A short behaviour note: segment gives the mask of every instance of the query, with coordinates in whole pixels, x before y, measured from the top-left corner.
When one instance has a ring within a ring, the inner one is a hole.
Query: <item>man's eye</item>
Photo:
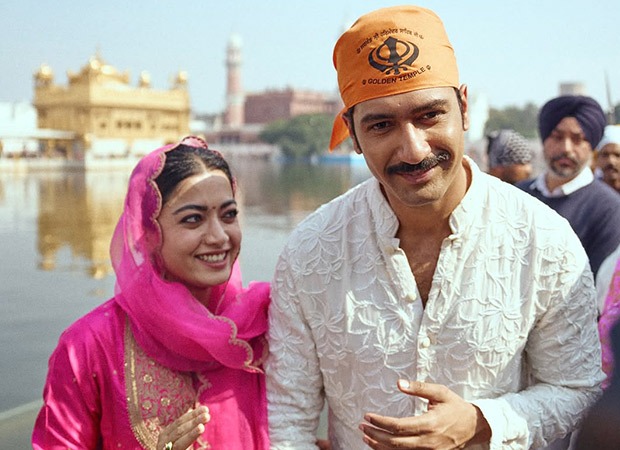
[[[380,122],[372,124],[370,128],[373,130],[378,130],[376,131],[382,130],[388,127],[389,126],[389,122],[385,121],[381,122]]]

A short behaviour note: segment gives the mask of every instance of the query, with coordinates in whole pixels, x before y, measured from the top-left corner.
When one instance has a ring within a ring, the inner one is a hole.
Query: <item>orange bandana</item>
[[[335,46],[333,54],[333,62],[337,72],[340,93],[345,106],[335,119],[330,144],[330,150],[334,149],[348,137],[349,133],[342,117],[343,113],[354,105],[367,100],[422,89],[436,87],[458,87],[458,70],[453,49],[449,41],[441,19],[431,10],[415,6],[396,6],[377,10],[361,17],[340,37]]]

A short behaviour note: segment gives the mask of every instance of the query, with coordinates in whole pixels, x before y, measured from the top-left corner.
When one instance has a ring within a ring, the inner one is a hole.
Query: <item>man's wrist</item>
[[[476,415],[476,420],[475,433],[473,437],[469,443],[474,444],[479,444],[486,443],[490,442],[491,436],[492,434],[490,426],[482,412],[477,406],[472,404],[475,409]]]

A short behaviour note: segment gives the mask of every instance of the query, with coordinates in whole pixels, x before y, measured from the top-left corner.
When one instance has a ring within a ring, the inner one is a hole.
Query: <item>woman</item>
[[[49,371],[44,391],[44,404],[35,423],[32,441],[34,449],[136,449],[177,450],[189,448],[234,449],[268,449],[268,443],[264,381],[261,365],[268,352],[264,337],[269,296],[268,283],[254,283],[243,290],[237,263],[241,240],[235,197],[235,184],[228,165],[220,154],[207,148],[207,144],[199,138],[189,137],[177,144],[161,148],[144,157],[132,173],[123,212],[112,239],[111,256],[117,279],[114,297],[73,324],[62,334],[49,362]]]

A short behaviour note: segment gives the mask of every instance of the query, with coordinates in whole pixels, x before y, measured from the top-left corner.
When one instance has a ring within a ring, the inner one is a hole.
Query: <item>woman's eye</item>
[[[233,220],[238,216],[239,212],[239,210],[237,209],[231,209],[233,210],[226,211],[224,214],[224,218],[227,219]]]
[[[202,217],[198,214],[193,214],[191,215],[186,216],[180,221],[183,223],[196,223],[200,222],[201,218]]]

